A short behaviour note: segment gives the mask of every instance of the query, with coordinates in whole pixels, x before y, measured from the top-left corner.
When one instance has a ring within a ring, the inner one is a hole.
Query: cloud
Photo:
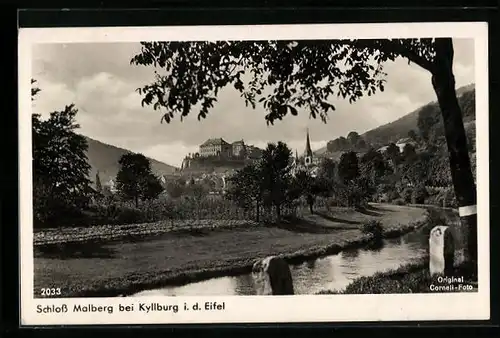
[[[65,106],[70,104],[76,101],[76,96],[74,91],[70,90],[66,84],[62,83],[54,83],[40,79],[36,83],[37,87],[42,90],[36,95],[32,105],[34,113],[40,114],[43,118],[49,116],[50,112],[64,110]]]
[[[153,69],[130,65],[130,60],[139,50],[139,43],[102,43],[97,44],[56,44],[35,46],[33,56],[33,77],[37,79],[41,90],[34,104],[34,111],[45,113],[63,109],[66,104],[74,103],[79,111],[77,120],[81,126],[80,133],[104,142],[143,153],[164,162],[179,165],[185,155],[198,150],[198,145],[209,138],[221,137],[230,142],[242,139],[263,148],[269,142],[286,141],[293,150],[304,151],[306,129],[309,127],[313,148],[324,146],[328,140],[347,135],[351,130],[361,133],[396,119],[435,99],[429,73],[414,65],[408,65],[407,59],[386,63],[387,81],[384,91],[370,97],[364,97],[354,104],[336,98],[331,100],[337,109],[330,113],[328,123],[324,124],[319,120],[310,119],[307,111],[301,110],[298,117],[288,116],[273,126],[267,126],[264,117],[267,113],[260,107],[254,110],[246,106],[236,91],[230,87],[220,91],[217,103],[205,120],[198,121],[195,110],[182,123],[177,116],[170,124],[160,123],[161,113],[149,107],[141,107],[141,97],[135,90],[153,80]],[[472,40],[454,40],[455,52],[454,69],[457,87],[474,82],[474,53]]]

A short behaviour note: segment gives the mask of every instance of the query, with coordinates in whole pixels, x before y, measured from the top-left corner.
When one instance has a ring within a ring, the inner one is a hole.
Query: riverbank
[[[426,222],[426,213],[425,209],[401,206],[374,204],[370,209],[358,211],[334,210],[271,226],[254,226],[246,228],[199,230],[194,233],[184,232],[166,233],[146,239],[132,239],[108,242],[99,241],[35,246],[35,297],[40,297],[39,291],[41,287],[56,287],[61,289],[61,297],[110,297],[122,295],[130,295],[146,289],[158,288],[167,285],[180,285],[226,275],[237,275],[250,272],[256,258],[272,255],[282,256],[290,263],[296,263],[318,257],[337,253],[345,249],[366,246],[373,238],[362,233],[363,224],[371,220],[379,220],[383,228],[385,237],[396,237],[413,230]]]
[[[477,280],[477,276],[472,265],[464,263],[455,267],[451,275],[446,277],[453,278],[461,282],[448,283],[448,280],[430,276],[428,266],[429,266],[428,259],[422,259],[421,261],[399,267],[398,269],[378,273],[372,276],[359,278],[351,283],[343,291],[331,290],[325,290],[317,294],[392,294],[415,293],[457,292],[478,292]]]

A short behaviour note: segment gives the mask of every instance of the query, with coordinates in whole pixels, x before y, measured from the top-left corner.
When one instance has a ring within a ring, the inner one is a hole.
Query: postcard
[[[19,123],[21,303],[21,325],[169,324],[469,320],[490,319],[489,248],[488,61],[487,24],[481,22],[227,26],[19,28]]]

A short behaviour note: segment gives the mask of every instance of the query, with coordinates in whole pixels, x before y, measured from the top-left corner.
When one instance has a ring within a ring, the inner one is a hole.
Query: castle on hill
[[[194,163],[214,162],[215,163],[230,164],[228,163],[237,164],[239,163],[243,164],[248,161],[260,159],[262,153],[262,149],[245,143],[244,140],[238,140],[232,143],[227,142],[222,138],[212,138],[207,140],[199,146],[199,152],[192,154],[188,154],[184,159],[181,166],[181,171],[192,167]]]

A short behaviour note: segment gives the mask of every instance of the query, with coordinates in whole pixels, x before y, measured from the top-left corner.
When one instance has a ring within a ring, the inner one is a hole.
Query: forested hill
[[[431,102],[416,110],[390,123],[377,127],[359,136],[369,145],[378,146],[385,145],[392,142],[396,142],[403,138],[407,138],[410,131],[419,132],[418,120],[421,112],[424,112],[425,115],[434,116],[440,116],[438,102]],[[459,103],[463,111],[464,119],[465,129],[475,128],[475,84],[471,84],[457,89],[457,96],[459,99]],[[320,154],[327,152],[326,146],[314,152]],[[432,121],[436,123],[442,124],[442,121]]]
[[[101,142],[85,136],[88,143],[88,148],[87,153],[88,161],[91,166],[90,179],[94,182],[96,173],[99,169],[99,176],[102,183],[107,182],[112,178],[115,178],[119,168],[118,162],[121,156],[130,151],[125,149],[121,148]],[[154,173],[158,175],[164,175],[169,174],[175,171],[175,167],[153,159],[147,158],[151,161],[151,165]]]
[[[399,119],[362,134],[362,137],[369,143],[381,143],[385,144],[391,142],[395,142],[400,139],[407,137],[410,130],[418,131],[418,117],[420,112],[425,109],[439,109],[437,102],[434,101],[406,115]],[[459,99],[465,94],[470,94],[475,92],[475,85],[471,84],[457,89],[457,96]],[[468,112],[464,110],[464,115],[469,116]],[[463,110],[469,107],[463,107],[463,104],[461,104]]]

